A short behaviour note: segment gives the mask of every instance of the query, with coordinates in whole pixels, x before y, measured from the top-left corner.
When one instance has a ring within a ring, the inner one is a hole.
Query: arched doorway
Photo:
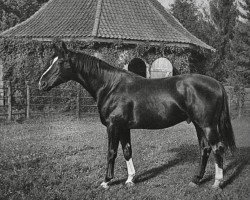
[[[146,78],[147,77],[146,68],[147,68],[145,63],[142,59],[138,58],[133,58],[135,59],[132,59],[128,65],[128,71],[130,71],[136,74]]]
[[[170,61],[166,58],[158,58],[158,59],[154,61],[151,67],[150,72],[150,77],[153,78],[162,78],[170,76],[174,75],[173,74],[173,67]]]

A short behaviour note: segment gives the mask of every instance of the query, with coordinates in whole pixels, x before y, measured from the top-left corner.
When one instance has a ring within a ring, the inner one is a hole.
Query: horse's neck
[[[80,63],[80,65],[78,68],[78,78],[77,82],[79,82],[96,100],[99,93],[100,95],[101,91],[105,91],[105,93],[112,89],[113,86],[115,82],[115,79],[119,78],[120,73],[116,73],[116,69],[108,66],[107,64],[99,60],[90,60],[87,62]]]

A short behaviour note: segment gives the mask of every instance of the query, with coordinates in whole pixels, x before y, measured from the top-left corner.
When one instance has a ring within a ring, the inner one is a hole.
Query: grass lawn
[[[224,167],[225,175],[222,191],[216,191],[211,188],[214,180],[214,169],[213,156],[210,157],[203,183],[197,189],[189,188],[188,184],[197,167],[199,159],[198,144],[194,127],[185,123],[163,130],[132,130],[132,137],[133,159],[136,171],[135,186],[129,189],[124,185],[127,175],[126,165],[120,146],[115,168],[115,178],[112,182],[110,189],[106,190],[99,187],[105,176],[106,162],[107,140],[106,129],[101,124],[98,117],[87,117],[77,120],[69,116],[51,117],[42,119],[30,120],[23,123],[0,124],[0,199],[32,200],[41,199],[55,200],[96,199],[197,199],[231,199],[235,200],[250,199],[250,116],[232,121],[239,150],[237,156],[233,158],[227,155]]]

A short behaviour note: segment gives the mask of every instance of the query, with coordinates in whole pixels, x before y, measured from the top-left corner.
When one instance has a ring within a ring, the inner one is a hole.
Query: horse
[[[190,181],[189,185],[197,187],[201,183],[210,153],[213,152],[215,159],[215,180],[212,187],[219,189],[223,180],[223,156],[226,150],[235,151],[236,149],[235,140],[230,117],[226,91],[221,83],[210,77],[197,74],[192,74],[180,75],[158,79],[148,79],[135,74],[120,68],[112,66],[104,61],[84,53],[69,50],[63,41],[58,45],[54,45],[54,53],[45,67],[49,67],[42,75],[39,81],[39,88],[44,91],[48,91],[57,86],[70,80],[78,82],[90,93],[97,103],[98,110],[101,122],[107,128],[108,140],[107,165],[105,178],[101,185],[105,189],[110,188],[110,183],[114,176],[114,166],[119,143],[121,143],[124,157],[126,161],[128,176],[125,183],[128,187],[134,185],[135,170],[132,159],[131,133],[130,129],[161,129],[173,126],[184,121],[192,122],[196,130],[197,134],[200,152],[200,163],[197,171]]]

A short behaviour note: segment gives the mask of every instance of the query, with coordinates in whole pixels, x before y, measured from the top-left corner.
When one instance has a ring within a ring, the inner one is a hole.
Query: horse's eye
[[[63,64],[64,60],[63,59],[59,59],[58,62],[58,64]]]

